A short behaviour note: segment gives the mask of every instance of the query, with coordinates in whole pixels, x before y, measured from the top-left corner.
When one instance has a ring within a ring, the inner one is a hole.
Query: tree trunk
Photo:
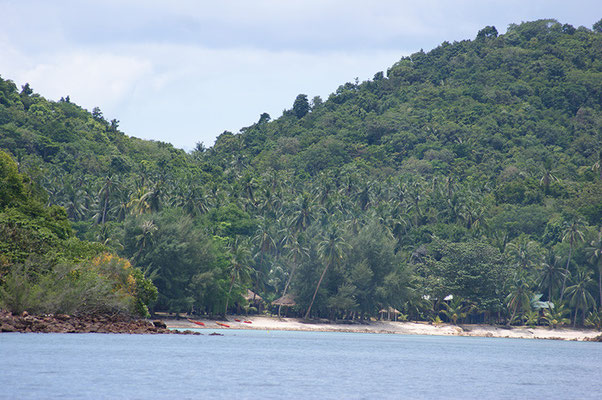
[[[310,312],[314,302],[316,296],[329,265],[327,264],[324,269],[319,280],[314,293],[311,301],[307,311],[304,317],[304,319],[308,319]]]
[[[291,273],[288,278],[283,291],[282,296],[283,297],[285,296],[288,288],[293,276],[296,269],[296,265],[295,265],[292,270]],[[278,308],[278,318],[280,318],[281,314],[281,310],[282,304],[280,304]]]
[[[233,274],[231,281],[231,282],[228,293],[226,301],[226,303],[224,311],[224,317],[226,316],[228,307],[229,300],[232,288],[233,288],[234,280],[235,280],[235,276]]]
[[[602,311],[602,263],[599,261],[599,303],[599,310]],[[602,257],[602,255],[599,256]]]
[[[105,223],[107,210],[108,204],[108,195],[104,197],[106,198],[105,199],[102,214],[101,224],[104,225]]]
[[[560,299],[560,303],[562,303],[563,298],[565,289],[566,282],[569,272],[568,268],[569,266],[572,253],[572,245],[573,243],[571,238],[570,245],[569,254],[565,270],[565,275],[563,279],[563,283],[561,293]]]

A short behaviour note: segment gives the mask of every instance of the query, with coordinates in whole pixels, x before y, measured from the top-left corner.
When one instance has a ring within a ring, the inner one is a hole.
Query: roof
[[[381,313],[389,313],[400,314],[402,313],[398,310],[391,307],[388,307],[388,309],[382,309],[378,312]]]
[[[283,306],[295,306],[296,302],[294,301],[294,297],[289,293],[287,293],[287,294],[272,302],[272,305]]]
[[[244,299],[251,302],[254,301],[263,301],[263,298],[254,292],[248,289],[246,294],[242,297],[246,298]]]

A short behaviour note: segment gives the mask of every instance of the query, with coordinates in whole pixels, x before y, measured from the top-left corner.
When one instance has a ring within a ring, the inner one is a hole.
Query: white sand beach
[[[442,324],[437,325],[425,322],[370,321],[364,324],[357,323],[351,324],[311,321],[307,322],[298,318],[282,318],[263,316],[228,316],[228,321],[218,321],[207,319],[194,319],[205,324],[205,326],[200,326],[184,319],[177,320],[173,319],[164,320],[168,327],[178,329],[202,328],[210,330],[223,329],[244,329],[267,330],[352,332],[359,333],[378,333],[420,335],[445,335],[535,339],[549,339],[582,341],[602,334],[599,330],[574,329],[567,327],[552,329],[545,327],[514,327],[510,328],[490,325],[463,324],[459,325]],[[229,325],[229,328],[218,324],[219,323]]]

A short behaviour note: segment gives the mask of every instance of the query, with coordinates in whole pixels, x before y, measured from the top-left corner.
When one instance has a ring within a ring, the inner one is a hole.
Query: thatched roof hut
[[[272,305],[279,306],[285,306],[289,307],[297,305],[296,304],[295,300],[294,302],[294,297],[289,293],[287,293],[287,294],[272,302]]]
[[[263,298],[254,292],[248,289],[246,294],[243,297],[250,303],[258,303],[263,302]]]
[[[401,314],[402,313],[398,310],[394,308],[389,306],[387,309],[382,309],[378,312],[381,314],[381,319],[385,318],[384,317],[384,314],[387,314],[387,320],[391,320],[391,316],[392,314],[395,321],[397,320],[397,315]]]

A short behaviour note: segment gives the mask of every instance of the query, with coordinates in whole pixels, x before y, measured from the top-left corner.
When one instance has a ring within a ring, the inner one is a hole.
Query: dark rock
[[[167,325],[163,321],[159,320],[154,320],[153,323],[155,327],[160,328],[167,329]]]
[[[587,341],[596,342],[602,342],[602,334],[598,335],[598,336],[587,339],[586,339]]]

